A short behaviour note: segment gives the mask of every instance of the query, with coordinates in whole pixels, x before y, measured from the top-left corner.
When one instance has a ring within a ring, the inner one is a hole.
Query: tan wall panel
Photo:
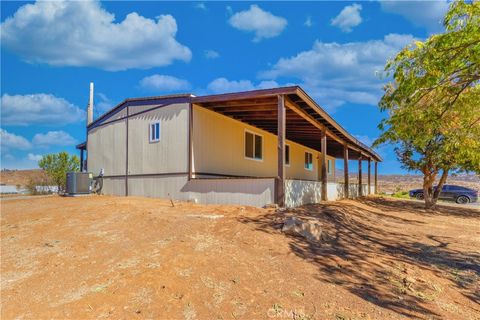
[[[277,137],[270,133],[204,108],[194,105],[193,143],[194,153],[194,171],[204,173],[228,174],[242,176],[273,177],[277,175]],[[313,180],[318,180],[318,158],[320,153],[314,150],[288,140],[285,142],[290,145],[290,165],[286,167],[286,178]],[[245,158],[244,153],[244,145],[245,129],[263,136],[263,161],[258,161]],[[313,170],[304,169],[304,151],[312,152],[313,156]],[[335,158],[327,157],[333,160]]]
[[[107,195],[111,195],[124,196],[125,194],[125,178],[121,177],[123,178],[104,178],[103,181],[103,185],[101,193]]]
[[[113,115],[106,118],[99,123],[103,123],[108,122],[115,120],[120,119],[124,117],[126,117],[127,113],[126,112],[126,108],[123,108],[123,109],[119,111]]]
[[[188,120],[189,104],[184,103],[182,104],[174,104],[137,115],[129,118],[129,174],[175,173],[188,171]],[[149,142],[149,129],[151,122],[160,121],[160,142]]]
[[[171,197],[174,200],[194,200],[199,203],[208,204],[235,204],[256,206],[260,207],[273,202],[274,182],[274,178],[268,179],[198,179],[188,180],[188,175],[164,175],[166,176],[129,177],[128,182],[130,195],[162,198],[167,199]]]
[[[88,159],[87,163],[88,171],[92,172],[96,176],[103,167],[105,171],[105,175],[124,175],[126,168],[126,120],[120,120],[120,121],[104,125],[90,130],[88,134],[87,145],[88,154],[87,155]]]

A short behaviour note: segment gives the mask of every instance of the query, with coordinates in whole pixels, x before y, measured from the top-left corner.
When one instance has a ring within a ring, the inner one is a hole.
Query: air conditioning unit
[[[66,190],[66,194],[70,195],[85,194],[90,194],[91,190],[93,175],[92,173],[84,172],[67,172]]]

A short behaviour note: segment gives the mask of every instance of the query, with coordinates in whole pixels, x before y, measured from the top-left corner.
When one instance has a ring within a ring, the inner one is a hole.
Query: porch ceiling
[[[306,115],[317,122],[322,127],[326,128],[330,133],[327,137],[327,154],[336,158],[343,158],[343,146],[345,143],[349,144],[349,159],[357,159],[362,156],[369,156],[376,160],[382,160],[376,154],[369,152],[372,150],[367,147],[357,144],[353,144],[345,138],[344,134],[334,125],[320,114],[295,90],[286,90],[285,97],[288,102],[286,105],[286,138],[321,152],[321,129],[308,121],[297,112],[292,109],[288,104],[292,104],[297,108],[301,109]],[[233,94],[229,94],[194,98],[192,102],[203,107],[277,135],[278,93],[274,91],[270,94],[260,95],[251,94],[252,92],[247,92],[251,95]],[[290,87],[285,89],[298,88],[296,87]]]

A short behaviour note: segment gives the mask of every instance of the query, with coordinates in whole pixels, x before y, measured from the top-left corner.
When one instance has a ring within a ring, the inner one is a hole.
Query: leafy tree
[[[75,155],[71,156],[66,152],[60,152],[57,154],[52,154],[44,155],[40,161],[39,159],[39,167],[43,169],[52,181],[58,186],[59,190],[65,190],[66,184],[66,172],[79,171],[80,165],[79,158]]]
[[[452,3],[444,20],[445,32],[432,36],[425,41],[417,41],[401,50],[394,59],[388,62],[385,68],[387,74],[393,76],[393,82],[386,85],[379,105],[382,111],[387,111],[389,116],[380,123],[379,127],[383,132],[374,145],[388,142],[396,144],[395,150],[398,158],[405,169],[421,171],[424,177],[423,186],[426,209],[434,207],[442,187],[447,179],[449,172],[462,171],[471,171],[480,172],[480,2],[475,1],[468,3],[459,1]],[[434,188],[434,182],[440,176],[437,188]]]

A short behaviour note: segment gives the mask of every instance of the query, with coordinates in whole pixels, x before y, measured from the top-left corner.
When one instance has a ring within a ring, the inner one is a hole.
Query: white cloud
[[[384,66],[388,58],[393,57],[402,48],[414,39],[412,35],[389,34],[381,40],[371,40],[364,42],[352,42],[343,44],[315,41],[312,49],[301,52],[292,57],[282,58],[275,63],[271,69],[261,73],[260,77],[267,79],[277,79],[282,77],[295,78],[300,80],[302,86],[322,105],[331,110],[347,102],[362,104],[376,105],[381,95],[383,82],[380,77],[383,73]]]
[[[389,0],[387,1],[380,1],[381,7],[383,11],[400,15],[404,17],[416,26],[425,27],[429,32],[441,31],[443,28],[443,19],[449,7],[449,4],[447,0],[424,1],[397,1]]]
[[[362,21],[360,13],[362,6],[356,3],[351,5],[344,7],[340,13],[331,21],[331,25],[339,27],[343,32],[350,32],[354,29],[351,28],[358,26]]]
[[[305,21],[304,24],[307,27],[311,27],[313,26],[313,22],[310,16],[308,16]]]
[[[13,149],[22,150],[26,150],[31,148],[32,146],[30,142],[25,138],[21,136],[11,133],[5,130],[0,128],[0,137],[1,153],[5,153],[7,151]]]
[[[168,92],[175,91],[188,90],[191,86],[187,80],[177,78],[172,76],[167,75],[153,74],[155,75],[148,76],[144,78],[140,81],[140,86],[145,89],[149,90],[170,91]]]
[[[34,161],[38,162],[38,161],[42,159],[43,156],[38,154],[28,153],[27,158],[27,160]]]
[[[377,138],[372,138],[366,135],[354,135],[356,139],[363,143],[364,144],[370,147],[371,147],[373,143],[376,139]]]
[[[99,98],[94,103],[94,114],[99,115],[100,115],[110,110],[114,105],[111,99],[107,97],[104,93],[99,93],[96,94]]]
[[[270,80],[268,81],[262,81],[256,85],[249,80],[237,80],[239,81],[233,80],[231,81],[223,77],[214,80],[208,84],[208,90],[214,93],[220,93],[237,92],[253,90],[258,89],[263,89],[279,87],[278,82]]]
[[[33,138],[32,143],[37,146],[43,147],[55,145],[56,146],[65,146],[74,145],[77,141],[69,134],[63,131],[50,131],[44,134],[40,133],[36,134]]]
[[[14,95],[4,94],[1,98],[1,107],[2,125],[22,125],[24,126],[33,124],[62,125],[79,121],[85,119],[85,112],[78,107],[63,99],[50,94],[39,93],[41,94],[19,95]]]
[[[206,50],[205,49],[204,54],[207,59],[214,59],[219,57],[220,56],[218,52],[213,50]]]
[[[89,66],[111,71],[123,70],[133,68],[148,68],[169,65],[175,60],[189,61],[191,57],[191,50],[178,42],[175,38],[177,30],[176,20],[170,15],[161,15],[153,19],[143,17],[134,12],[128,14],[123,21],[117,22],[114,15],[102,8],[100,1],[39,1],[21,6],[13,16],[6,19],[1,25],[1,39],[2,45],[24,58],[27,62],[38,63],[45,63],[58,66]]]
[[[239,30],[256,33],[253,42],[258,42],[265,38],[270,38],[278,36],[283,31],[287,25],[287,21],[285,18],[276,16],[269,12],[262,10],[258,5],[251,5],[249,9],[244,11],[238,12],[231,16],[229,20],[230,25]]]
[[[204,2],[197,2],[199,3],[195,3],[194,7],[201,10],[206,11],[207,9],[207,8]]]

